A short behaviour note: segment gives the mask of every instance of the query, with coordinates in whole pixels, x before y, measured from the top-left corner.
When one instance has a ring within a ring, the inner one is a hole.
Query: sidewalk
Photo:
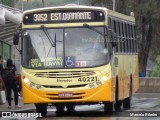
[[[6,100],[6,103],[2,105],[0,105],[0,117],[3,111],[4,112],[31,112],[35,111],[36,108],[35,108],[34,104],[23,104],[23,98],[19,98],[19,102],[18,100],[19,103],[18,104],[23,108],[19,109],[15,109],[14,106],[15,108],[14,100],[12,100],[12,109],[8,109],[8,103]]]

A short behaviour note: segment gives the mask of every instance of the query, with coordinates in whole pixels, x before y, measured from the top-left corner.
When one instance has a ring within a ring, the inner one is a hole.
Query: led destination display
[[[43,23],[45,24],[50,23],[67,22],[83,22],[83,21],[87,22],[91,21],[95,22],[104,21],[104,13],[99,11],[91,11],[87,10],[87,11],[78,10],[70,11],[72,10],[68,11],[60,10],[58,11],[48,11],[38,12],[27,14],[25,15],[23,20],[24,24],[30,24]]]

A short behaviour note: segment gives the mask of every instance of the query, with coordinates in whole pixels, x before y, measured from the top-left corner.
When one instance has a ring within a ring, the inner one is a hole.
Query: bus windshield
[[[24,30],[23,35],[23,52],[22,63],[24,67],[31,68],[37,68],[41,69],[48,68],[70,68],[93,67],[103,65],[108,63],[109,61],[109,54],[108,49],[105,44],[105,36],[102,35],[97,32],[87,28],[83,27],[79,28],[58,28],[60,29],[45,28],[45,30],[39,29],[28,29]],[[104,33],[105,29],[104,27],[94,27],[94,29],[96,29],[101,32]]]

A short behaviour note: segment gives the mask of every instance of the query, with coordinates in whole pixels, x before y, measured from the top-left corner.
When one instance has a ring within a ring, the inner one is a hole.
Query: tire
[[[41,113],[42,117],[46,117],[47,115],[47,105],[45,104],[35,104],[36,108],[36,112],[39,113]]]
[[[118,84],[119,86],[118,81],[118,77],[116,77],[116,88],[115,93],[116,91],[115,95],[115,99],[114,110],[117,112],[122,111],[121,106],[122,106],[122,102],[123,101],[119,100],[119,89]]]
[[[129,97],[124,99],[123,102],[123,108],[126,109],[130,109],[131,108],[131,104],[132,90],[132,76],[131,74],[130,81],[130,86]]]
[[[114,103],[114,108],[115,112],[119,112],[123,110],[121,109],[122,103],[122,101],[118,100],[120,101],[116,101],[115,105]]]
[[[113,111],[113,102],[104,102],[104,112],[107,113],[112,113]]]
[[[65,106],[63,105],[57,105],[56,108],[57,112],[56,110],[56,115],[59,116],[64,114],[64,110]]]
[[[75,110],[75,106],[73,105],[67,105],[66,107],[68,112],[73,112]]]
[[[73,105],[66,105],[67,110],[67,114],[72,115],[74,114],[75,110],[75,106]]]
[[[127,99],[126,97],[123,101],[123,108],[126,109],[130,109],[131,107],[131,98],[129,96]]]

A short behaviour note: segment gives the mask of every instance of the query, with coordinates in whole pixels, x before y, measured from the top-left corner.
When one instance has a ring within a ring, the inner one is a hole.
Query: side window
[[[125,25],[125,36],[126,40],[125,38],[126,44],[126,48],[127,54],[129,52],[128,39],[128,28],[126,22]]]
[[[118,43],[118,52],[120,53],[121,52],[121,48],[120,35],[120,24],[117,20],[116,25],[117,36],[118,40],[117,39]]]
[[[135,26],[133,28],[134,32],[133,36],[134,35],[135,47],[135,52],[137,52],[138,51],[137,44],[136,31]]]
[[[133,53],[133,43],[132,30],[132,24],[129,25],[130,37],[129,35],[130,41],[129,39],[130,43],[130,53]]]
[[[121,22],[119,20],[118,25],[118,35],[119,37],[118,42],[120,46],[120,51],[122,54],[123,50],[122,38],[121,29]]]
[[[112,26],[113,32],[117,34],[117,28],[116,30],[117,26],[116,28],[116,22],[113,18],[112,22]],[[118,47],[115,47],[115,52],[118,52]]]
[[[130,43],[131,42],[130,39],[130,26],[131,25],[127,24],[127,29],[128,35],[127,33],[128,46],[128,52],[130,53],[131,52],[131,48]]]
[[[111,26],[111,18],[109,18],[108,22],[108,26],[111,30],[112,27]]]
[[[113,26],[114,29],[114,33],[117,33],[116,25],[116,21],[114,19],[113,21],[114,25],[113,23],[114,27]]]
[[[123,39],[122,40],[123,42],[124,52],[126,52],[126,44],[125,31],[125,26],[123,22],[121,23],[122,25],[122,33]]]
[[[121,49],[122,54],[124,51],[124,47],[123,38],[123,34],[122,23],[121,21],[119,25],[120,37]]]
[[[131,27],[133,28],[131,28],[132,38],[132,49],[133,51],[131,52],[135,53],[135,43],[134,30],[134,26],[133,23]]]
[[[109,36],[108,35],[106,39],[108,43],[107,44],[110,50],[114,49],[112,47],[111,41],[110,43],[111,40],[111,37]],[[112,24],[112,19],[113,18],[109,17],[108,22],[108,28],[112,30],[113,29]]]

